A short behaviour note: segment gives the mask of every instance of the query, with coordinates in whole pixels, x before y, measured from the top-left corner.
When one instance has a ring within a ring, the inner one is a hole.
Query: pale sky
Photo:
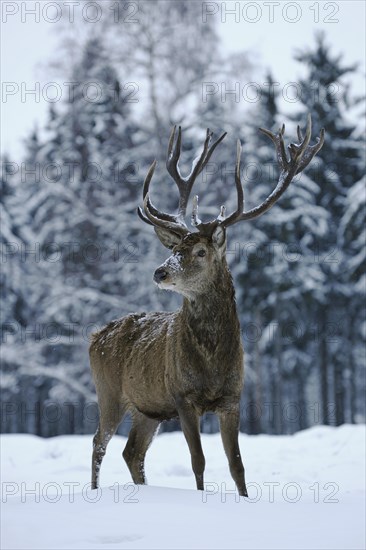
[[[345,64],[359,62],[359,75],[353,79],[353,91],[357,94],[365,93],[365,2],[361,0],[344,0],[335,2],[321,1],[281,2],[277,1],[237,2],[204,2],[203,16],[215,20],[225,48],[229,52],[253,50],[256,72],[252,78],[260,87],[265,81],[266,70],[269,66],[283,89],[287,83],[296,82],[301,67],[292,59],[294,49],[306,47],[314,43],[314,35],[317,30],[324,29],[335,54],[343,53]],[[22,142],[36,123],[42,129],[50,103],[39,94],[37,98],[29,94],[24,97],[24,93],[39,86],[40,90],[55,77],[50,76],[48,64],[57,55],[60,42],[61,23],[52,21],[57,18],[56,6],[65,13],[67,8],[64,2],[7,1],[3,0],[1,4],[2,13],[1,24],[1,48],[2,110],[1,149],[10,153],[15,161],[22,155]],[[82,2],[75,2],[75,22],[80,15]],[[30,12],[38,8],[40,15],[39,22]],[[47,92],[52,98],[53,89],[47,87]],[[48,4],[48,12],[42,14],[43,7]],[[239,83],[240,94],[245,83]]]

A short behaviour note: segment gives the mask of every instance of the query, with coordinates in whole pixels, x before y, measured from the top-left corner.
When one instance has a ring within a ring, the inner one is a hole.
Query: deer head
[[[212,133],[208,130],[201,155],[193,164],[189,176],[183,177],[180,172],[179,164],[182,136],[181,127],[179,127],[176,138],[176,126],[172,130],[169,141],[166,165],[167,170],[177,185],[179,192],[178,214],[174,215],[159,211],[152,203],[149,196],[149,188],[156,166],[156,160],[152,164],[144,181],[143,194],[144,201],[143,210],[138,207],[138,214],[144,222],[154,226],[155,231],[162,244],[174,253],[155,271],[154,280],[161,288],[178,292],[189,298],[206,289],[209,281],[216,281],[218,275],[226,265],[226,229],[237,222],[254,219],[270,209],[287,189],[294,176],[302,172],[322,146],[324,142],[324,129],[322,129],[315,145],[310,146],[311,130],[311,117],[309,114],[304,137],[298,125],[297,130],[299,144],[292,143],[288,146],[289,158],[286,152],[283,136],[285,129],[284,124],[276,134],[261,128],[259,129],[274,142],[280,170],[279,180],[276,187],[261,204],[247,211],[244,208],[244,192],[240,176],[241,144],[238,139],[235,175],[235,182],[237,193],[237,209],[229,215],[225,216],[225,207],[221,206],[219,215],[213,220],[203,223],[198,216],[198,196],[194,195],[191,222],[196,231],[189,231],[185,221],[187,207],[191,190],[196,179],[208,162],[217,145],[225,138],[226,132],[211,145]]]

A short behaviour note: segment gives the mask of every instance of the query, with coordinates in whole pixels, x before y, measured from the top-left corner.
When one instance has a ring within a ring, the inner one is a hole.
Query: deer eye
[[[206,255],[206,251],[204,249],[200,249],[197,254],[200,257],[204,257]]]

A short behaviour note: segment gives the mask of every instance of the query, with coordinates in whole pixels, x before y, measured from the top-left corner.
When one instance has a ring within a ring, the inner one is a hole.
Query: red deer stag
[[[277,134],[261,129],[274,143],[280,170],[279,182],[273,192],[258,206],[244,212],[244,193],[240,178],[241,145],[238,140],[235,179],[237,198],[237,209],[226,217],[224,206],[215,220],[204,223],[198,217],[198,196],[193,199],[192,224],[197,231],[190,231],[185,222],[186,210],[191,190],[196,178],[204,168],[218,144],[225,138],[225,133],[210,146],[212,135],[208,129],[201,156],[194,162],[190,175],[183,178],[178,165],[181,147],[181,128],[174,128],[170,136],[166,166],[179,191],[179,203],[177,216],[159,211],[152,203],[149,196],[149,187],[156,165],[155,160],[147,173],[143,189],[143,210],[139,208],[138,212],[143,221],[152,225],[162,244],[172,251],[171,255],[154,273],[154,281],[161,288],[175,291],[183,295],[183,305],[178,311],[131,314],[110,323],[92,336],[90,348],[90,362],[99,402],[100,420],[93,442],[92,475],[92,488],[98,488],[100,468],[107,446],[127,410],[131,413],[133,422],[123,454],[135,484],[146,484],[144,468],[145,454],[162,420],[178,417],[191,454],[192,467],[196,480],[197,489],[203,490],[205,461],[200,439],[199,418],[207,411],[216,412],[219,418],[222,439],[230,470],[240,495],[247,496],[244,472],[238,441],[239,425],[239,405],[243,384],[243,353],[232,278],[226,260],[226,229],[237,222],[253,219],[270,209],[284,192],[295,175],[303,171],[324,143],[324,129],[314,146],[309,146],[311,135],[311,119],[309,115],[305,136],[298,130],[299,144],[289,144],[289,158],[283,141],[284,125]]]

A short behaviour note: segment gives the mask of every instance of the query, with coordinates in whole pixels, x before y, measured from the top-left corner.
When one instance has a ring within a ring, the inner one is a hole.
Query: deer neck
[[[208,284],[204,291],[190,298],[185,297],[183,303],[181,314],[184,320],[183,325],[196,342],[208,348],[216,349],[220,342],[224,340],[237,341],[240,337],[240,327],[236,309],[235,292],[230,272],[226,266],[215,279]]]

